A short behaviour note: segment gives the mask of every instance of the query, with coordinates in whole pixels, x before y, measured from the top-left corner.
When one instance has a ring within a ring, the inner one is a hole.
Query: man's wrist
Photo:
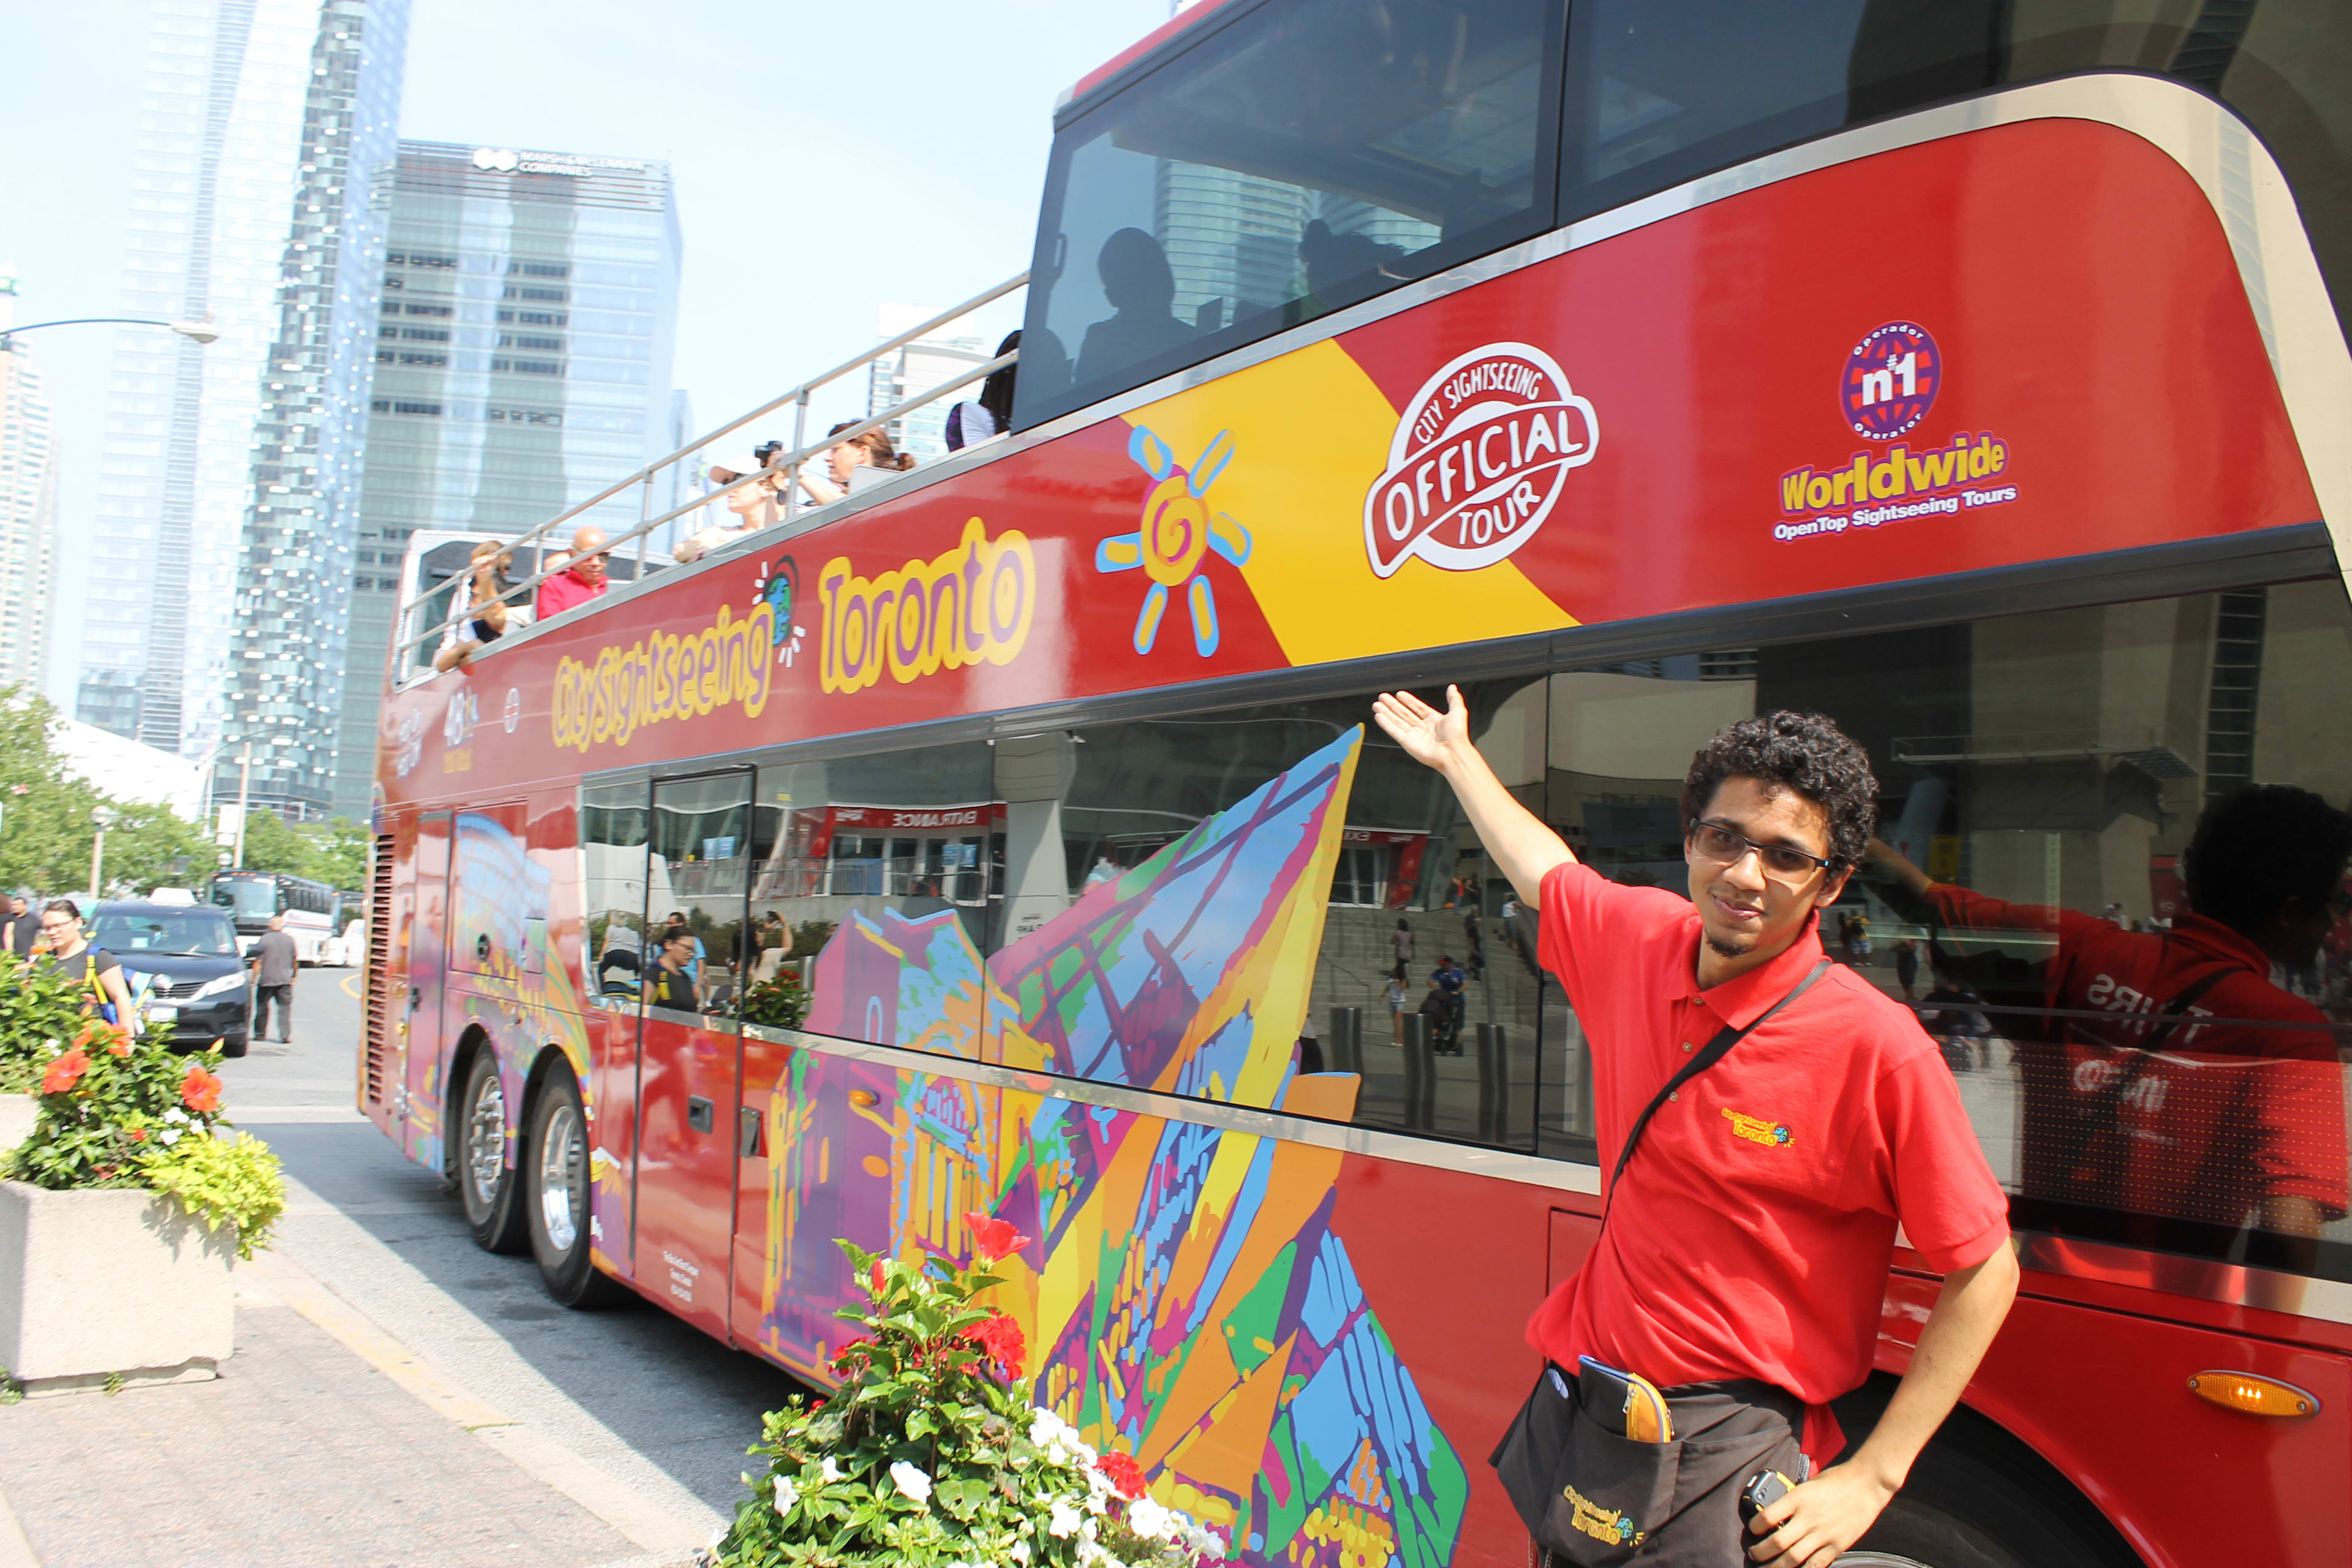
[[[1874,1439],[1865,1443],[1843,1468],[1850,1469],[1857,1479],[1868,1482],[1888,1498],[1899,1491],[1907,1479],[1910,1459],[1898,1457]]]

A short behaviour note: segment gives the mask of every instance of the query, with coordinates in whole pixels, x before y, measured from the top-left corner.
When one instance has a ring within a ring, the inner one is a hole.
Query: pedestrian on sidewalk
[[[107,950],[89,944],[82,930],[79,908],[71,900],[60,899],[46,904],[40,918],[40,944],[37,951],[37,960],[85,984],[90,995],[84,1007],[108,1022],[136,1027],[131,994],[118,959]]]
[[[40,933],[41,924],[39,918],[31,912],[27,897],[21,892],[9,897],[5,928],[0,928],[0,950],[12,952],[21,959],[29,959]]]
[[[256,983],[256,998],[252,1029],[255,1039],[266,1038],[272,1000],[276,1001],[280,1043],[290,1043],[290,1008],[299,963],[296,943],[284,929],[284,915],[274,915],[250,954],[249,967]]]
[[[1819,914],[1843,892],[1870,838],[1876,790],[1864,752],[1822,716],[1781,711],[1729,724],[1696,753],[1681,791],[1688,893],[1610,883],[1510,795],[1470,741],[1466,704],[1452,687],[1442,712],[1408,693],[1381,694],[1374,710],[1382,730],[1452,784],[1487,854],[1540,913],[1539,956],[1573,997],[1591,1047],[1606,1225],[1625,1219],[1536,1310],[1528,1337],[1552,1364],[1496,1454],[1497,1469],[1526,1520],[1549,1527],[1565,1482],[1591,1507],[1643,1532],[1642,1560],[1665,1568],[1748,1562],[1790,1568],[1831,1562],[1869,1530],[1951,1409],[2007,1314],[2018,1280],[2005,1205],[1937,1048],[1906,1008],[1823,953]],[[1846,1446],[1827,1402],[1860,1386],[1870,1372],[1896,1229],[1945,1281],[1885,1415],[1845,1462],[1814,1472]],[[1631,1431],[1622,1393],[1643,1380],[1662,1392],[1671,1430]],[[1766,1469],[1797,1482],[1743,1527],[1738,1497]],[[1538,1540],[1546,1555],[1562,1559],[1563,1540]],[[1581,1394],[1614,1386],[1616,1405]]]

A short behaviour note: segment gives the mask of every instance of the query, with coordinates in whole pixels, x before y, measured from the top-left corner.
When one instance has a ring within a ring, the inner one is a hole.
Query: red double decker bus
[[[1692,750],[1727,720],[1782,707],[1827,712],[1875,759],[1884,839],[1823,937],[1937,1034],[2013,1211],[2023,1293],[1966,1397],[1861,1550],[1881,1564],[2339,1564],[2352,1555],[2352,1282],[2342,1053],[2352,1015],[2352,931],[2326,836],[2281,831],[2303,801],[2352,795],[2351,363],[2336,299],[2352,284],[2345,11],[2326,5],[1646,5],[1632,0],[1235,0],[1198,5],[1076,87],[1058,110],[1007,435],[733,539],[433,673],[439,599],[414,605],[385,701],[362,1107],[421,1164],[450,1173],[485,1247],[532,1251],[560,1301],[631,1292],[821,1384],[850,1290],[834,1238],[910,1258],[964,1247],[960,1215],[988,1208],[1037,1240],[1007,1267],[1041,1394],[1256,1564],[1520,1563],[1527,1535],[1483,1461],[1538,1367],[1522,1325],[1593,1246],[1600,1205],[1588,1058],[1574,1001],[1533,963],[1537,934],[1439,782],[1363,726],[1375,690],[1459,681],[1504,783],[1613,879],[1680,886],[1679,784]],[[1904,1368],[1937,1282],[1897,1241],[1873,1379],[1839,1407],[1858,1435]],[[797,392],[737,427],[746,444],[806,402]],[[1441,957],[1468,975],[1458,1005],[1432,987]]]

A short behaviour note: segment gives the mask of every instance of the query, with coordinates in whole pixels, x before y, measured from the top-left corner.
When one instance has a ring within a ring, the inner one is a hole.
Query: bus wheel
[[[630,1293],[593,1266],[590,1239],[592,1163],[584,1110],[576,1080],[568,1064],[551,1066],[533,1108],[526,1150],[530,1181],[530,1241],[550,1296],[566,1307],[588,1310],[616,1303]]]
[[[527,1235],[521,1204],[516,1199],[520,1173],[506,1166],[507,1113],[503,1085],[494,1052],[486,1047],[474,1054],[459,1105],[462,1112],[455,1131],[457,1178],[466,1218],[478,1246],[496,1254],[523,1251]]]
[[[1923,1452],[1906,1485],[1860,1542],[1838,1559],[1838,1568],[2139,1568],[2139,1561],[2112,1533],[2080,1516],[2086,1504],[2050,1495],[2052,1489],[1974,1447],[1937,1440]]]

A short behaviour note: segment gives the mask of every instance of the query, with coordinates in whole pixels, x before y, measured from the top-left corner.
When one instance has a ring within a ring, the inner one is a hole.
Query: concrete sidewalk
[[[290,1262],[268,1255],[238,1269],[237,1351],[215,1382],[30,1400],[0,1412],[0,1568],[115,1568],[129,1563],[228,1568],[669,1568],[689,1563],[716,1516],[625,1483],[548,1436],[481,1402]]]

